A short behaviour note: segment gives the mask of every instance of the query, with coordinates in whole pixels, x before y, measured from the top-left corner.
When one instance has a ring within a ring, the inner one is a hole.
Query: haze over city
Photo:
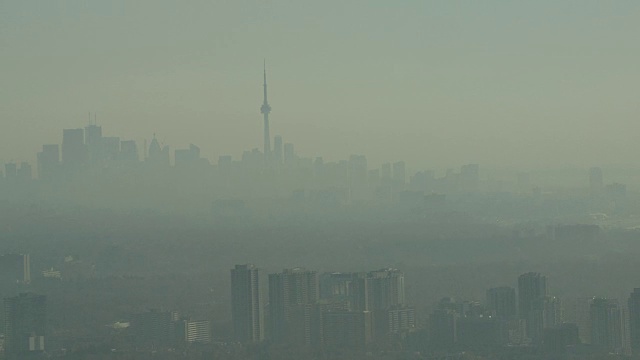
[[[466,163],[481,163],[488,167],[544,168],[634,165],[639,146],[636,127],[640,50],[636,47],[640,10],[638,4],[629,0],[609,4],[598,1],[566,2],[543,1],[527,4],[507,4],[495,0],[478,3],[405,1],[399,4],[382,1],[352,2],[223,1],[180,4],[168,1],[76,1],[30,2],[6,1],[0,4],[2,63],[1,117],[5,129],[0,136],[2,161],[33,161],[40,144],[54,141],[60,128],[85,127],[90,111],[109,132],[142,142],[154,134],[174,147],[198,144],[204,157],[214,160],[220,155],[239,156],[244,149],[260,147],[262,135],[257,107],[261,102],[260,81],[263,57],[267,59],[271,86],[272,132],[295,142],[301,155],[337,160],[354,153],[366,154],[373,165],[403,159],[416,168],[447,168]]]
[[[630,1],[501,2],[421,1],[188,1],[63,0],[38,2],[0,1],[0,300],[0,360],[73,359],[359,360],[640,359],[640,136],[638,130],[640,4]]]

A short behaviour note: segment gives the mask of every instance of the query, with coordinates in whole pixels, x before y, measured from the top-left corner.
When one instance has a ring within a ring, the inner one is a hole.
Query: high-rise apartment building
[[[5,254],[0,256],[0,283],[7,284],[13,283],[28,284],[31,282],[30,265],[30,254]]]
[[[10,359],[22,359],[27,358],[36,352],[43,352],[45,349],[47,315],[46,306],[46,297],[42,295],[38,295],[31,293],[21,293],[20,295],[4,299],[5,323],[5,340],[4,344],[5,352],[5,358]]]
[[[517,315],[516,302],[516,292],[514,288],[510,287],[499,287],[487,290],[486,297],[488,310],[495,316],[500,319],[507,320],[511,320],[515,319]]]
[[[630,337],[631,347],[634,354],[640,354],[640,288],[635,288],[631,294],[628,300],[629,319],[630,333]]]
[[[518,279],[518,299],[519,317],[526,322],[527,336],[532,340],[537,341],[541,340],[542,332],[544,325],[544,302],[547,295],[547,284],[546,277],[538,273],[531,272],[521,275]]]
[[[367,288],[368,302],[368,308],[365,310],[384,310],[391,307],[405,304],[405,296],[404,273],[398,270],[389,268],[370,272],[367,275],[368,283]]]
[[[311,317],[306,309],[309,305],[314,305],[319,297],[319,290],[316,272],[307,270],[303,268],[284,269],[283,272],[269,275],[269,338],[274,341],[300,342],[310,343],[311,339],[307,338],[297,339],[302,332],[311,333],[311,328],[318,325],[311,323]]]
[[[323,336],[323,341],[324,345],[335,347],[345,347],[353,349],[363,349],[373,341],[373,335],[372,316],[369,311],[330,311],[324,313],[322,318]]]
[[[136,343],[140,345],[151,345],[154,347],[168,347],[172,345],[175,338],[174,330],[174,317],[172,312],[166,311],[161,311],[157,309],[153,309],[143,313],[134,314],[132,318],[131,325],[132,333],[134,334]]]
[[[259,275],[259,271],[254,265],[249,264],[245,265],[237,265],[231,271],[232,316],[234,340],[241,342],[261,342],[264,338],[264,333],[262,307],[260,292]]]
[[[406,165],[404,161],[399,161],[394,163],[393,164],[393,177],[392,181],[396,190],[402,190],[406,183]]]
[[[192,320],[182,320],[181,325],[184,326],[184,338],[183,340],[187,343],[202,343],[200,344],[209,343],[212,341],[211,324],[209,320]]]
[[[604,352],[622,354],[624,341],[623,336],[624,332],[623,328],[624,324],[622,314],[622,310],[616,299],[595,298],[591,304],[590,309],[591,337],[591,345],[600,349]]]

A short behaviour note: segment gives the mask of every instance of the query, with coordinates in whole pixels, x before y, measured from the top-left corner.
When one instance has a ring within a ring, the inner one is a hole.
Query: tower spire
[[[263,62],[263,103],[261,107],[261,113],[263,114],[264,122],[264,149],[265,165],[268,165],[271,153],[270,139],[269,130],[269,115],[271,108],[268,103],[267,96],[267,85],[266,62],[266,58]]]

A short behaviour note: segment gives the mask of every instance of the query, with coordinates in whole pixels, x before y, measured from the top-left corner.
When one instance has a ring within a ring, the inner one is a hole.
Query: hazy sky
[[[174,150],[194,142],[211,161],[227,153],[238,159],[243,149],[262,148],[261,90],[263,57],[268,61],[272,135],[281,134],[303,156],[324,156],[326,160],[346,159],[351,153],[366,154],[371,165],[403,158],[416,168],[455,166],[474,161],[487,166],[520,164],[525,168],[566,165],[637,164],[640,151],[640,1],[626,1],[434,1],[414,0],[318,1],[285,0],[144,1],[54,0],[40,1],[1,0],[0,11],[0,161],[33,160],[42,143],[61,143],[61,129],[86,126],[89,112],[95,112],[104,134],[142,141],[154,133]]]

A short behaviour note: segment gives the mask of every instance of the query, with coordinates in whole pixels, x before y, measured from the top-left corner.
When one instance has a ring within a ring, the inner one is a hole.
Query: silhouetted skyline
[[[353,154],[366,154],[372,165],[403,159],[418,168],[445,168],[467,163],[481,163],[488,167],[517,166],[533,169],[567,166],[635,166],[639,143],[635,134],[638,73],[636,38],[640,5],[633,2],[606,4],[594,0],[578,4],[543,1],[532,4],[505,4],[496,0],[475,4],[407,2],[392,5],[385,2],[292,4],[276,0],[242,5],[229,2],[184,6],[165,1],[127,3],[94,1],[34,4],[11,0],[0,3],[1,39],[4,55],[0,115],[7,130],[0,135],[0,161],[35,161],[33,154],[62,128],[85,127],[87,111],[97,112],[97,121],[118,134],[141,143],[156,133],[173,146],[200,145],[204,157],[214,159],[223,154],[236,155],[263,142],[262,118],[255,107],[263,102],[258,80],[263,57],[269,61],[271,100],[279,110],[271,119],[271,132],[295,141],[301,154],[312,157],[321,155],[331,161]]]

